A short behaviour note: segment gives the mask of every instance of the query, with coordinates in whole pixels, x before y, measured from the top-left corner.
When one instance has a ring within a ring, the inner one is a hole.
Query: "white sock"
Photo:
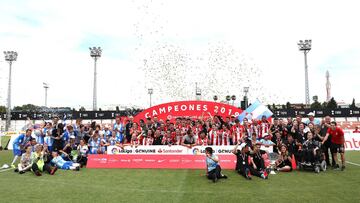
[[[73,163],[73,166],[77,167],[81,165],[78,163]]]
[[[12,165],[14,165],[17,160],[19,156],[15,155],[13,160],[11,164]]]
[[[70,166],[70,168],[69,166],[70,170],[75,170],[77,168],[74,166]]]

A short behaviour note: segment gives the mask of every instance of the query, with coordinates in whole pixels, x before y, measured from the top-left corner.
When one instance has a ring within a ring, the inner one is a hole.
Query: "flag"
[[[266,118],[268,118],[272,116],[273,114],[270,110],[257,99],[254,103],[250,104],[252,105],[250,106],[238,116],[239,121],[242,122],[244,118],[247,118],[248,120],[255,119],[261,119],[262,116],[266,116]]]

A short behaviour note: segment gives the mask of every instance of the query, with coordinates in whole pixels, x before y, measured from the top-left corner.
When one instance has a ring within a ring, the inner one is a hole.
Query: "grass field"
[[[324,173],[316,174],[312,172],[296,171],[273,175],[266,181],[255,177],[250,181],[246,180],[230,170],[223,172],[230,177],[226,180],[221,180],[215,184],[203,177],[204,170],[178,170],[142,169],[83,169],[79,172],[71,171],[58,171],[54,176],[46,175],[37,178],[32,173],[18,174],[12,170],[0,172],[0,202],[120,202],[227,202],[329,202],[360,202],[360,197],[358,193],[360,185],[360,166],[348,164],[345,171],[337,171],[329,170]],[[0,151],[0,165],[11,162],[12,156],[12,151]],[[346,152],[347,160],[354,163],[360,164],[360,152]]]

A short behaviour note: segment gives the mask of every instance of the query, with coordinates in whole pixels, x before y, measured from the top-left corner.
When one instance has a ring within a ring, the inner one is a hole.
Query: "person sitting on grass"
[[[31,170],[34,172],[36,176],[41,176],[43,171],[47,171],[50,175],[54,175],[57,169],[57,167],[51,167],[50,164],[44,162],[48,161],[47,160],[47,157],[46,150],[48,150],[41,145],[39,143],[35,148],[35,153],[34,151],[31,155],[31,166],[32,164]]]
[[[77,145],[75,143],[75,137],[76,136],[72,135],[70,137],[70,142],[66,144],[64,148],[63,149],[58,152],[60,152],[62,157],[67,161],[75,160],[76,162],[77,158],[77,153],[74,152],[75,151],[77,152]]]
[[[23,154],[22,155],[20,162],[17,169],[15,169],[15,172],[19,172],[21,174],[25,173],[26,171],[30,171],[31,167],[31,158],[32,148],[29,144],[25,149],[25,153]]]
[[[57,167],[64,170],[75,170],[79,171],[80,169],[80,165],[79,163],[75,163],[71,161],[66,161],[60,156],[59,156],[58,152],[54,151],[52,153],[52,158],[51,163],[55,165]]]
[[[261,178],[266,179],[267,175],[254,169],[254,166],[256,166],[252,159],[251,160],[250,155],[249,146],[245,143],[241,143],[241,145],[239,140],[238,142],[233,150],[233,154],[235,154],[237,158],[236,169],[236,170],[239,174],[243,176],[247,179],[249,180],[253,179],[251,177],[252,175],[257,176]],[[237,149],[239,146],[240,143],[240,150]]]
[[[87,155],[89,151],[88,146],[86,144],[84,139],[82,139],[81,138],[80,143],[77,149],[79,157],[78,155],[78,159],[77,162],[78,164],[79,162],[81,167],[86,166],[87,162]],[[116,134],[112,135],[115,136],[115,135]]]
[[[25,146],[31,139],[32,130],[31,129],[27,129],[25,133],[18,136],[13,142],[13,150],[14,158],[11,164],[12,169],[13,168],[17,168],[15,166],[15,163],[17,160],[22,154]]]
[[[207,172],[206,174],[208,179],[212,180],[214,183],[217,182],[218,179],[222,178],[226,179],[227,177],[226,175],[222,174],[221,173],[221,168],[219,162],[219,158],[214,154],[213,153],[213,149],[210,147],[206,147],[205,150],[206,158]]]
[[[262,144],[258,143],[254,146],[254,148],[252,156],[253,168],[259,172],[261,177],[262,177],[261,174],[262,174],[266,177],[264,178],[268,178],[268,171],[266,169],[265,165],[265,161],[263,157],[264,154],[267,154],[267,152],[263,150],[260,149]]]
[[[288,172],[292,171],[292,159],[288,152],[286,145],[282,145],[280,149],[280,154],[278,160],[276,160],[275,165],[276,168],[275,169],[282,172]]]
[[[307,134],[307,139],[303,144],[302,156],[303,160],[301,161],[305,162],[306,165],[311,165],[315,160],[316,152],[319,148],[319,142],[314,140],[313,138],[313,134],[310,130]]]

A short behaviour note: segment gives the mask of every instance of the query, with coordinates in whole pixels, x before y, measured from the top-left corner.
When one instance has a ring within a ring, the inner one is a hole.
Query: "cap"
[[[76,136],[72,135],[71,134],[70,139],[75,139],[75,137]]]
[[[310,116],[315,116],[315,113],[311,112],[308,114],[306,115]]]
[[[268,133],[264,133],[263,137],[267,137],[270,136]]]
[[[246,148],[246,143],[242,143],[240,146],[240,150],[242,150],[245,146]]]

